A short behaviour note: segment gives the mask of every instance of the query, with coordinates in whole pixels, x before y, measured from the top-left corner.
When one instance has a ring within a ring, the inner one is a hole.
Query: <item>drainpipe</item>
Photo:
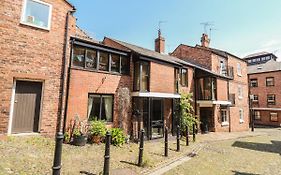
[[[231,119],[230,112],[230,108],[228,105],[228,109],[229,123],[229,132],[231,132]],[[227,99],[229,100],[230,95],[229,92],[230,94],[229,89],[229,80],[227,80]]]
[[[54,156],[53,167],[52,166],[53,171],[53,175],[60,175],[61,169],[61,161],[62,149],[62,145],[64,137],[62,131],[61,125],[61,121],[63,117],[63,112],[64,96],[64,86],[66,82],[66,71],[67,65],[66,67],[67,56],[66,51],[67,53],[68,43],[68,36],[69,20],[69,16],[75,12],[75,11],[74,7],[73,10],[68,11],[66,15],[65,32],[65,38],[63,52],[62,72],[61,89],[61,98],[59,106],[61,111],[60,110],[60,114],[58,117],[57,131],[56,136],[56,140]],[[64,111],[65,114],[67,112],[65,111]]]
[[[62,81],[62,85],[61,98],[61,102],[60,107],[61,105],[61,110],[58,122],[58,131],[60,132],[62,131],[61,124],[64,114],[65,116],[66,110],[63,111],[64,102],[65,102],[64,96],[65,94],[64,87],[67,82],[67,76],[66,78],[67,72],[67,51],[68,47],[69,29],[69,16],[75,12],[77,11],[74,9],[67,12],[65,28],[65,38],[63,52],[63,64]],[[66,91],[68,91],[67,88]]]

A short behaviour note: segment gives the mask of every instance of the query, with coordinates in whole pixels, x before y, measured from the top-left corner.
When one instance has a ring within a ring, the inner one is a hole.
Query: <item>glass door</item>
[[[151,99],[151,133],[151,139],[156,138],[163,137],[164,126],[163,109],[163,100],[161,99]]]

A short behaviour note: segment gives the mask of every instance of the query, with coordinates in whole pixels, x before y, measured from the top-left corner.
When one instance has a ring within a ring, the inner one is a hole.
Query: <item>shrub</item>
[[[111,136],[112,136],[111,140],[111,144],[113,144],[115,146],[120,146],[124,144],[126,139],[126,137],[122,129],[118,128],[112,128],[111,131]]]
[[[105,122],[100,120],[93,120],[95,121],[91,121],[90,126],[89,132],[91,134],[89,135],[96,136],[104,137],[106,134],[107,129],[106,128]]]

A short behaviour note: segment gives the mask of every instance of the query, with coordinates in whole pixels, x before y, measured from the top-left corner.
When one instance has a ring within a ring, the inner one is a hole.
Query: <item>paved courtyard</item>
[[[197,137],[196,142],[187,147],[182,140],[181,145],[181,152],[175,152],[176,145],[175,139],[171,137],[169,145],[170,149],[168,158],[163,156],[163,139],[145,142],[145,148],[144,155],[145,167],[141,168],[136,166],[138,151],[138,145],[133,143],[124,145],[123,147],[111,147],[111,174],[188,174],[192,175],[201,174],[205,175],[234,174],[241,174],[245,175],[252,174],[272,174],[276,175],[281,174],[281,170],[278,168],[281,163],[281,132],[280,128],[273,128],[267,129],[259,128],[254,132],[212,133],[203,135],[199,134]],[[5,141],[0,141],[0,153],[1,157],[0,166],[0,174],[51,174],[51,169],[53,156],[54,140],[37,136],[27,137],[10,137]],[[65,144],[63,148],[62,169],[63,174],[98,174],[102,171],[104,148],[104,144],[99,145],[88,145],[84,147],[77,147]]]

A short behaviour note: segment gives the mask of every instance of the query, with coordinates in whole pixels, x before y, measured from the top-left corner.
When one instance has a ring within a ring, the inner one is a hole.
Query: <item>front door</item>
[[[151,102],[151,139],[156,138],[163,137],[163,127],[164,123],[163,114],[163,100],[161,99],[152,99]]]
[[[12,126],[12,133],[23,133],[38,132],[39,130],[39,123],[40,109],[41,103],[42,83],[40,82],[18,81],[17,80],[16,85],[15,95],[14,108]]]

